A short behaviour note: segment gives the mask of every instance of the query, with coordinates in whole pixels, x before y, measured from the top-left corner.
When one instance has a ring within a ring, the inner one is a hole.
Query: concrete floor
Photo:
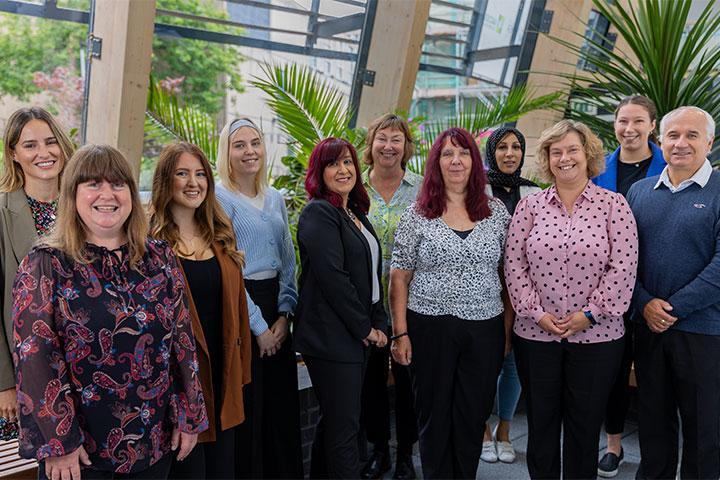
[[[517,456],[516,461],[510,465],[499,462],[492,464],[480,461],[476,478],[480,480],[491,479],[529,479],[525,462],[525,457],[527,445],[527,422],[524,412],[517,412],[511,430],[511,437]],[[619,480],[630,480],[634,479],[640,460],[637,429],[637,424],[629,422],[626,424],[623,445],[625,453],[624,461],[620,464],[619,473],[615,478]],[[422,478],[422,470],[416,444],[414,458],[415,467],[418,478]],[[606,445],[604,434],[602,435],[598,454],[599,458],[604,454]],[[392,469],[382,478],[392,479]],[[494,415],[491,420],[491,425],[495,425],[498,419]],[[391,442],[391,451],[394,449],[394,438]],[[394,451],[392,451],[393,458],[394,462]]]

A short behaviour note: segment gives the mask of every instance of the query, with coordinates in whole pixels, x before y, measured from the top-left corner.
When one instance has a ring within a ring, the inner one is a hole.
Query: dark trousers
[[[515,336],[515,354],[522,387],[526,397],[528,428],[527,466],[530,477],[534,479],[561,478],[560,442],[562,428],[562,477],[570,479],[595,479],[597,474],[599,436],[609,393],[617,374],[624,347],[624,339],[600,343],[580,344],[566,342],[542,342],[523,339]]]
[[[630,388],[629,384],[630,374],[634,358],[634,336],[635,324],[627,313],[624,320],[625,328],[625,346],[618,374],[610,393],[606,408],[605,421],[605,430],[607,434],[622,434],[623,432],[630,399]]]
[[[398,456],[411,454],[413,445],[418,439],[416,418],[414,413],[412,387],[408,367],[399,364],[390,358],[390,341],[386,347],[370,349],[362,393],[361,425],[365,430],[368,441],[373,444],[375,449],[387,451],[390,438],[390,408],[387,385],[388,379],[388,365],[392,370],[395,389],[395,416]]]
[[[655,479],[675,478],[678,459],[678,409],[681,417],[683,441],[680,477],[685,478],[716,479],[720,477],[720,336],[693,334],[672,329],[660,334],[652,333],[645,324],[638,324],[636,330],[636,370],[638,385],[639,433],[643,477]]]
[[[169,452],[153,465],[142,471],[133,473],[122,474],[109,471],[101,471],[86,467],[83,467],[81,471],[81,478],[89,480],[165,480],[169,478],[168,476],[172,459],[176,454],[176,452]],[[38,467],[38,480],[49,480],[45,473],[45,461],[40,461]]]
[[[495,395],[496,381],[503,361],[504,339],[503,319],[501,315],[488,320],[470,321],[450,316],[426,316],[407,310],[408,331],[412,345],[412,360],[410,368],[415,398],[415,409],[418,419],[419,445],[424,478],[475,478],[481,453],[485,423],[491,412]]]
[[[327,478],[358,479],[360,474],[358,436],[360,425],[361,393],[362,389],[365,363],[341,363],[303,355],[320,408],[320,419],[317,426],[313,443],[310,478]]]
[[[173,460],[168,478],[180,480],[213,479],[229,479],[236,478],[235,471],[235,462],[231,460],[236,456],[236,428],[231,428],[221,432],[218,425],[216,432],[216,440],[212,442],[198,443],[190,454],[182,461]]]
[[[302,455],[300,439],[300,420],[296,357],[293,348],[290,334],[274,356],[260,358],[257,343],[253,338],[252,350],[253,354],[251,370],[252,382],[243,388],[246,421],[237,427],[237,441],[236,470],[239,478],[303,478]],[[278,317],[277,302],[279,287],[278,278],[257,281],[245,280],[245,286],[250,296],[260,309],[269,326],[274,324]]]

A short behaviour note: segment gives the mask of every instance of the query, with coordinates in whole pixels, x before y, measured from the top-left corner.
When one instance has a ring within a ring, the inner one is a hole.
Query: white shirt
[[[654,189],[658,188],[664,184],[669,189],[671,193],[677,193],[685,189],[694,183],[697,183],[701,188],[705,186],[711,177],[712,171],[712,167],[709,161],[706,159],[700,169],[698,169],[692,177],[681,182],[677,187],[673,186],[669,179],[668,170],[668,165],[664,168],[657,183],[655,184]]]

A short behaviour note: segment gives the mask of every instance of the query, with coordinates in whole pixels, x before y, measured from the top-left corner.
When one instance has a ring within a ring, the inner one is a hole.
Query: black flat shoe
[[[382,478],[383,474],[391,469],[389,454],[382,452],[374,451],[373,453],[361,471],[361,478],[367,480],[371,479],[374,480]]]
[[[416,473],[413,466],[412,457],[408,455],[409,456],[405,456],[399,457],[397,459],[395,470],[392,478],[396,480],[412,480],[416,478]]]

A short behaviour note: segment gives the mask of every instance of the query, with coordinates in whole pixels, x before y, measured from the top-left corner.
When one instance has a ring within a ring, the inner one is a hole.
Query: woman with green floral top
[[[414,201],[423,178],[405,168],[413,152],[413,138],[407,121],[394,114],[386,114],[374,121],[369,128],[363,161],[370,166],[363,174],[363,183],[369,195],[371,203],[368,217],[378,235],[382,249],[382,277],[384,292],[388,292],[388,279],[395,232],[401,216],[408,205]],[[390,432],[389,400],[387,391],[389,352],[389,341],[387,347],[371,349],[363,388],[361,422],[366,432],[367,438],[373,445],[373,452],[362,470],[362,478],[369,479],[381,478],[390,468],[389,442]],[[412,400],[412,392],[408,369],[394,361],[390,362],[395,383],[395,402],[397,445],[397,460],[393,478],[400,479],[416,478],[412,462],[412,448],[417,439],[417,429]],[[386,310],[388,305],[386,296],[384,300]]]

